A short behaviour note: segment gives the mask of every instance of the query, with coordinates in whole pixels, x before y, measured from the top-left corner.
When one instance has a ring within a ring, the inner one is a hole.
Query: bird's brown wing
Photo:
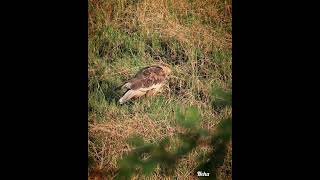
[[[144,68],[137,73],[136,76],[128,81],[131,85],[130,89],[134,89],[133,90],[141,88],[147,88],[152,86],[153,85],[162,83],[165,79],[166,77],[165,73],[161,67],[155,66],[152,66]]]

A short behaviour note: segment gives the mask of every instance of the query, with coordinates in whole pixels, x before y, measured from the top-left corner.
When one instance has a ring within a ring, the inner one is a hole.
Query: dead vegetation
[[[202,118],[202,127],[212,131],[216,124],[224,117],[231,114],[231,109],[227,109],[221,112],[216,111],[212,106],[212,100],[211,96],[212,86],[218,86],[227,90],[231,89],[232,72],[231,33],[232,9],[230,0],[109,0],[89,0],[88,19],[89,35],[89,59],[88,74],[89,88],[89,162],[90,178],[99,177],[103,179],[112,179],[117,169],[117,160],[131,148],[125,140],[132,135],[141,135],[147,142],[154,142],[166,136],[171,137],[181,130],[174,121],[175,110],[177,106],[185,106],[194,105],[200,109]],[[154,63],[160,60],[164,61],[172,66],[173,76],[158,97],[133,102],[120,107],[116,102],[120,94],[114,89],[124,80],[132,76],[140,68]],[[134,177],[138,179],[198,179],[191,174],[194,167],[194,160],[200,153],[205,153],[209,149],[203,148],[194,151],[180,163],[175,177],[165,177],[158,170],[150,177]],[[221,168],[220,179],[231,179],[231,150],[224,166]]]

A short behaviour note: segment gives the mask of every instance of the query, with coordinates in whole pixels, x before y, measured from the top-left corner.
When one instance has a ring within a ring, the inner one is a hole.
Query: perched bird
[[[171,70],[167,65],[163,64],[159,65],[154,65],[141,69],[133,78],[128,80],[124,84],[121,88],[123,89],[127,89],[126,93],[120,98],[119,103],[122,104],[133,98],[138,98],[145,95],[148,96],[154,96],[160,89],[164,84],[166,79],[168,79],[169,75],[171,74]]]

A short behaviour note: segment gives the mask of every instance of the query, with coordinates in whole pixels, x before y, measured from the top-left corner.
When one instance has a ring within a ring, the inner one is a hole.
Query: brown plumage
[[[145,95],[148,96],[152,96],[156,94],[160,89],[163,85],[165,81],[168,77],[171,72],[170,68],[164,65],[155,65],[147,67],[146,67],[140,70],[133,78],[126,81],[122,88],[126,88],[128,90],[119,101],[120,104],[122,104],[133,98],[138,98]]]

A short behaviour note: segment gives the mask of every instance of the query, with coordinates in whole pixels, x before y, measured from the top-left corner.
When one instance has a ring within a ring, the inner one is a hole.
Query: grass
[[[231,26],[231,0],[161,0],[157,1],[149,0],[89,0],[88,39],[89,46],[88,57],[89,130],[89,178],[100,176],[110,179],[115,176],[118,167],[117,162],[125,154],[133,148],[126,142],[131,135],[141,135],[146,142],[155,142],[167,136],[172,137],[177,133],[183,131],[176,123],[175,116],[177,107],[187,107],[192,105],[199,108],[201,116],[201,127],[213,132],[215,127],[223,118],[231,115],[232,108],[221,109],[213,105],[218,100],[212,96],[218,86],[227,91],[231,91],[232,73]],[[131,77],[141,68],[155,63],[160,60],[169,63],[174,73],[162,91],[156,97],[140,99],[123,105],[117,103],[123,92],[114,89]],[[194,161],[200,155],[205,153],[209,150],[205,148],[198,148],[180,162],[174,177],[166,177],[159,171],[154,172],[148,177],[136,177],[136,179],[197,179],[192,172],[195,165]],[[231,179],[231,147],[224,164],[219,172],[219,179]],[[175,143],[171,143],[171,148],[175,148]]]

